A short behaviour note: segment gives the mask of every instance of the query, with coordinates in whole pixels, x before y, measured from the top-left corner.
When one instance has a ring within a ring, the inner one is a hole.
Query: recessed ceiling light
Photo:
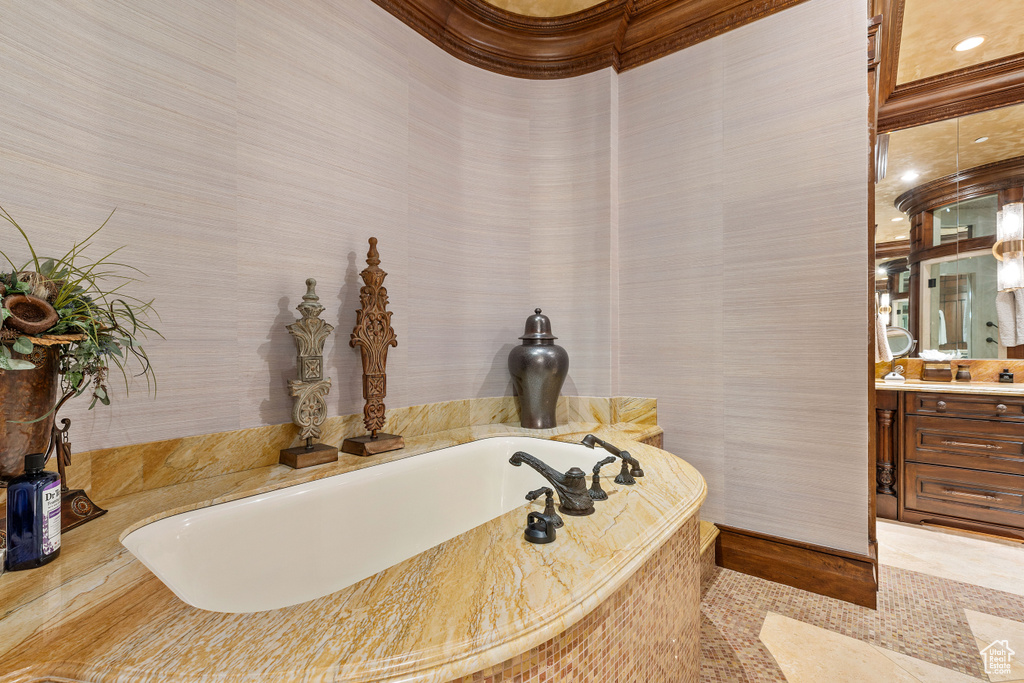
[[[986,141],[990,138],[987,136],[981,136],[983,137],[979,137],[974,140],[974,143],[981,143]]]
[[[956,51],[961,52],[975,48],[982,44],[985,40],[985,36],[973,36],[959,42],[952,48]]]
[[[901,180],[906,181],[912,181],[918,178],[920,174],[914,171],[908,171],[901,176]]]
[[[893,222],[899,222],[903,220],[903,217],[895,217],[890,220]]]
[[[908,237],[905,235],[898,235],[897,234],[896,239],[905,239]]]
[[[877,270],[877,274],[880,275],[887,275],[887,270],[883,267],[879,267]]]

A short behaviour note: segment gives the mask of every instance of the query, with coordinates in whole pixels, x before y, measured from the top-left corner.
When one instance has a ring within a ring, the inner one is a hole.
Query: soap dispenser
[[[1014,375],[1008,368],[1004,368],[1002,372],[999,373],[998,379],[999,383],[1014,383]]]
[[[59,555],[61,542],[61,484],[59,474],[43,470],[48,457],[43,452],[25,456],[25,472],[10,481],[7,491],[7,548],[5,566],[9,571],[37,568],[50,562]]]

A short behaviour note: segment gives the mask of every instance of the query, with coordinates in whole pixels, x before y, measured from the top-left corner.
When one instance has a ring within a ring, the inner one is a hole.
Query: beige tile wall
[[[621,75],[619,83],[620,229],[620,392],[657,396],[666,449],[689,459],[708,480],[710,494],[703,515],[712,521],[861,553],[867,551],[867,382],[865,364],[866,171],[864,7],[841,0],[814,0]]]

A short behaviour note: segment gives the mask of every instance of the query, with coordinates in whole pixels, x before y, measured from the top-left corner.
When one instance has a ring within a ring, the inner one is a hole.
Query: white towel
[[[999,341],[1003,346],[1012,347],[1017,345],[1017,304],[1018,298],[1013,291],[999,291],[996,295],[996,306]]]
[[[941,346],[947,344],[947,338],[946,321],[943,309],[938,309],[938,345],[941,349]]]
[[[883,323],[878,309],[880,305],[878,296],[876,292],[875,299],[876,307],[875,328],[875,354],[876,362],[889,362],[893,360],[893,356],[887,340],[886,327]]]
[[[1024,344],[1024,290],[1020,289],[1011,291],[1014,297],[1015,311],[1015,325],[1014,325],[1016,345]]]

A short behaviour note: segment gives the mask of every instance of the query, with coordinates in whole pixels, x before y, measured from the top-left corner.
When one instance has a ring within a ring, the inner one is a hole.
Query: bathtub
[[[131,532],[121,542],[179,598],[194,607],[215,612],[246,613],[289,607],[334,593],[523,505],[525,493],[548,483],[528,465],[513,467],[508,460],[515,451],[525,451],[563,472],[576,465],[589,474],[594,464],[607,454],[580,445],[525,437],[495,437],[463,444],[161,519]],[[563,516],[568,526],[576,518]]]

